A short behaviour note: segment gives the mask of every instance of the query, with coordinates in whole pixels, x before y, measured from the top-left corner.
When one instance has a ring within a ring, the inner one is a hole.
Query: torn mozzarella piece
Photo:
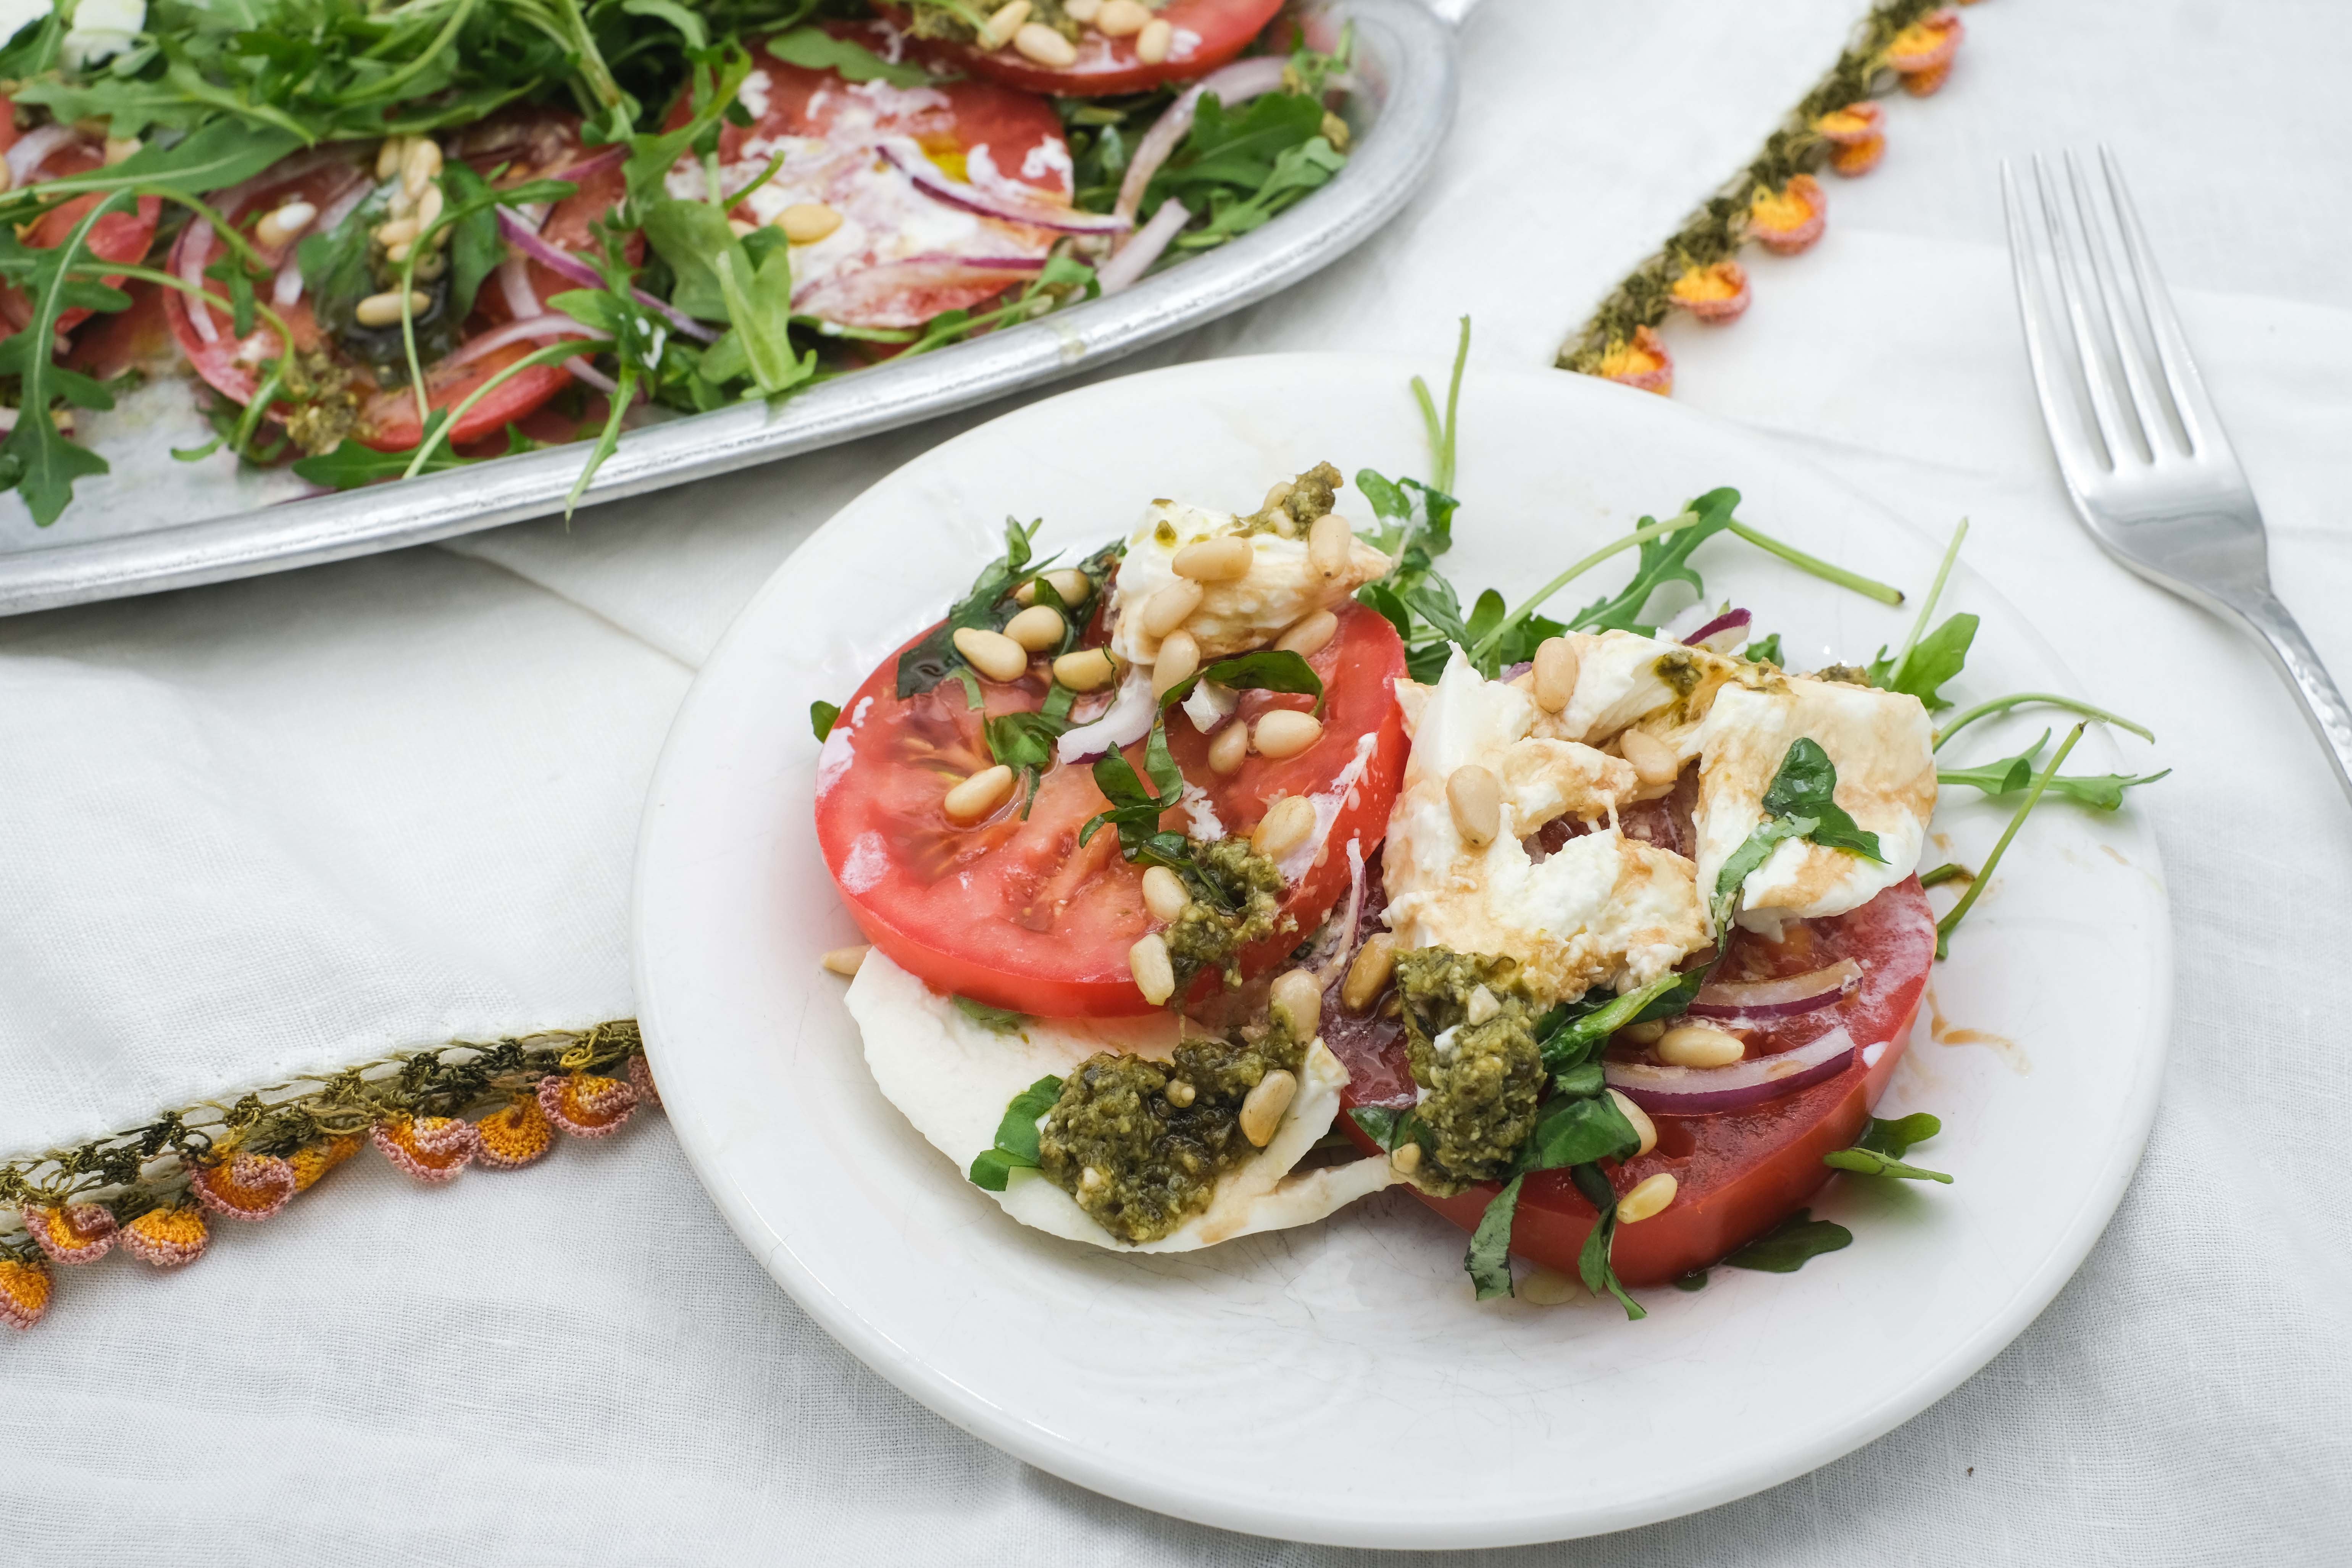
[[[1793,676],[1765,691],[1727,687],[1718,693],[1701,729],[1701,767],[1696,812],[1699,886],[1711,890],[1721,868],[1762,821],[1762,799],[1796,739],[1810,738],[1822,746],[1836,770],[1835,801],[1864,830],[1876,834],[1885,865],[1846,851],[1794,839],[1783,841],[1747,880],[1738,924],[1773,934],[1783,919],[1832,916],[1858,908],[1915,871],[1938,793],[1929,717],[1916,697]]]
[[[1577,682],[1570,703],[1558,714],[1543,714],[1538,732],[1561,740],[1599,745],[1636,726],[1670,746],[1684,763],[1697,754],[1697,728],[1719,689],[1728,683],[1760,684],[1778,678],[1764,667],[1678,642],[1613,630],[1597,634],[1564,633],[1577,658]],[[1531,672],[1513,683],[1532,692]]]
[[[1521,963],[1521,980],[1540,1003],[1570,999],[1603,983],[1622,991],[1650,983],[1706,941],[1692,863],[1670,851],[1623,836],[1613,824],[1572,839],[1538,863],[1521,842],[1560,814],[1598,820],[1634,788],[1632,766],[1587,746],[1536,733],[1547,718],[1525,690],[1481,679],[1457,650],[1440,680],[1406,707],[1413,742],[1400,795],[1392,809],[1383,857],[1389,922],[1403,947],[1441,946],[1461,953],[1507,956]],[[1475,847],[1463,837],[1446,793],[1454,770],[1472,763],[1490,770],[1501,786],[1501,829],[1489,844]]]
[[[868,953],[846,995],[848,1008],[861,1028],[866,1062],[883,1093],[926,1140],[949,1158],[960,1181],[979,1154],[992,1147],[1008,1102],[1045,1075],[1065,1076],[1097,1052],[1113,1051],[1168,1061],[1178,1040],[1175,1020],[1167,1014],[1129,1020],[1025,1020],[1016,1033],[999,1033],[983,1026],[877,951]],[[1098,1226],[1069,1194],[1034,1170],[1015,1170],[1003,1193],[987,1194],[1017,1221],[1067,1239],[1120,1251],[1181,1252],[1253,1234],[1312,1223],[1395,1180],[1390,1162],[1373,1157],[1294,1173],[1294,1168],[1332,1126],[1349,1074],[1318,1038],[1308,1047],[1295,1099],[1269,1144],[1220,1179],[1208,1208],[1159,1241],[1130,1247]]]
[[[1254,556],[1248,572],[1237,579],[1203,583],[1201,604],[1181,625],[1198,642],[1203,661],[1268,645],[1296,623],[1318,610],[1337,608],[1350,598],[1356,588],[1388,573],[1390,558],[1360,541],[1353,542],[1346,568],[1328,578],[1311,566],[1307,540],[1260,532],[1247,535]],[[1183,581],[1173,572],[1174,556],[1186,546],[1209,538],[1242,535],[1243,522],[1233,515],[1158,500],[1129,541],[1111,608],[1113,653],[1133,664],[1153,664],[1161,639],[1145,630],[1139,611],[1153,594]]]

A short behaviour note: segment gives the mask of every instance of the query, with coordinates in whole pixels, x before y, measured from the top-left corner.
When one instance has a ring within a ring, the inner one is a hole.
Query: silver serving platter
[[[1054,380],[1138,350],[1263,299],[1329,264],[1387,223],[1426,175],[1454,113],[1458,85],[1453,22],[1475,0],[1334,0],[1321,14],[1354,24],[1360,92],[1347,107],[1357,140],[1339,177],[1265,227],[1111,296],[919,358],[863,370],[772,405],[751,403],[653,425],[626,436],[583,498],[583,505],[612,501],[887,430]],[[136,460],[125,461],[120,441],[98,440],[119,471],[91,485],[56,525],[37,531],[14,497],[4,503],[16,514],[0,528],[0,616],[196,585],[417,544],[559,511],[584,461],[585,447],[555,447],[367,489],[275,502],[266,487],[286,479],[235,473],[227,458],[212,459],[214,482],[171,466],[165,448],[189,430],[135,432]],[[233,509],[191,520],[174,513],[225,501]]]

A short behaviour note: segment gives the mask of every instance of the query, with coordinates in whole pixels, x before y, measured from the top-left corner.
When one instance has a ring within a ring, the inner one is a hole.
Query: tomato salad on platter
[[[404,0],[325,10],[277,0],[225,8],[176,0],[108,8],[67,0],[0,47],[0,479],[45,526],[67,510],[76,480],[109,470],[76,426],[148,382],[184,383],[216,437],[175,458],[291,468],[301,482],[335,489],[411,477],[561,441],[592,442],[573,500],[628,427],[650,419],[786,395],[835,375],[1010,327],[1109,292],[1262,226],[1332,179],[1349,149],[1349,35],[1280,16],[1280,0],[1018,0],[981,11],[955,0],[740,0],[692,8],[650,0]]]
[[[2076,737],[1968,768],[1940,759],[1943,743],[1984,717],[2038,703],[2146,732],[2074,699],[2028,692],[1948,712],[1978,618],[1934,616],[1943,574],[1900,649],[1801,675],[1745,609],[1697,602],[1663,626],[1646,619],[1654,600],[1705,593],[1694,551],[1740,542],[1888,604],[1903,595],[1755,530],[1722,489],[1597,550],[1515,604],[1490,588],[1468,605],[1436,568],[1455,526],[1452,429],[1432,415],[1433,480],[1355,476],[1375,521],[1359,529],[1337,510],[1345,480],[1326,462],[1281,480],[1245,515],[1155,500],[1132,532],[1076,561],[1040,557],[1018,521],[968,592],[839,703],[817,702],[816,831],[834,880],[867,943],[831,953],[877,1087],[927,1140],[1019,1222],[1108,1249],[1177,1251],[1319,1219],[1361,1196],[1399,1184],[1470,1234],[1465,1264],[1478,1296],[1612,1296],[1638,1319],[1635,1288],[1702,1285],[1716,1264],[1785,1272],[1853,1237],[1805,1206],[1832,1175],[1950,1182],[1904,1156],[1939,1130],[1933,1115],[1876,1119],[1936,963],[2025,816],[2049,795],[2111,811],[2143,777],[2062,773]],[[2018,801],[2009,829],[1977,868],[1921,865],[1940,790],[1958,786]],[[1633,580],[1560,622],[1537,613],[1569,581],[1631,550]],[[1964,889],[1939,918],[1927,889]]]

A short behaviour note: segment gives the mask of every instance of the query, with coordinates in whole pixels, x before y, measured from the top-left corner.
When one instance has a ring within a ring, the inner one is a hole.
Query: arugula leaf
[[[1966,613],[1954,614],[1897,659],[1888,658],[1884,647],[1865,670],[1872,684],[1887,690],[1916,696],[1933,712],[1954,705],[1940,694],[1942,686],[1960,674],[1979,623],[1978,616]]]
[[[326,453],[304,457],[292,464],[293,472],[309,482],[341,490],[399,479],[408,472],[415,457],[414,451],[379,452],[348,437]],[[434,473],[467,466],[473,461],[459,455],[442,443],[427,455],[419,473]],[[435,409],[420,437],[431,438],[448,422],[447,409]]]
[[[817,700],[811,703],[810,716],[815,737],[821,743],[826,740],[843,710],[839,705],[825,700]]]
[[[1780,634],[1775,632],[1765,638],[1749,644],[1743,649],[1741,657],[1749,662],[1769,663],[1778,666],[1784,665]]]
[[[2037,741],[2016,755],[1969,768],[1937,770],[1940,785],[1973,787],[1994,798],[2023,789],[2032,782],[2038,758],[2052,736],[2047,729]],[[2147,775],[2121,774],[2053,776],[2045,785],[2047,792],[2090,808],[2112,811],[2122,806],[2126,790],[2167,777],[2171,770],[2168,769]]]
[[[1641,619],[1655,591],[1675,581],[1687,584],[1697,596],[1705,596],[1704,582],[1688,559],[1698,545],[1728,527],[1741,494],[1726,486],[1693,500],[1685,510],[1685,515],[1695,514],[1698,520],[1689,526],[1640,543],[1634,577],[1622,591],[1597,600],[1568,620],[1570,629],[1596,632],[1615,629],[1654,635],[1655,627]],[[1642,527],[1654,526],[1654,520],[1643,517]]]
[[[718,258],[730,254],[748,275],[751,270],[749,259],[730,227],[725,212],[707,201],[670,197],[651,203],[643,213],[643,230],[654,251],[670,267],[674,280],[669,300],[677,308],[701,320],[721,323],[730,322],[729,303],[718,276]]]
[[[1015,586],[1032,573],[1032,539],[1044,520],[1040,519],[1024,528],[1009,517],[1005,527],[1006,552],[982,568],[965,597],[953,605],[940,626],[899,657],[896,692],[902,699],[913,697],[968,666],[953,647],[953,632],[967,627],[996,628],[998,610]]]
[[[2086,729],[2088,721],[2076,723],[2046,766],[2035,776],[2023,800],[1961,897],[1937,923],[1937,960],[1948,957],[1949,934],[1966,916],[1990,881],[1994,871],[2012,839],[2043,796],[2065,760]]]
[[[1912,1145],[1928,1141],[1938,1135],[1941,1130],[1940,1119],[1927,1112],[1916,1112],[1902,1118],[1890,1120],[1873,1118],[1855,1146],[1895,1158],[1902,1157]]]
[[[1313,696],[1316,700],[1315,712],[1319,715],[1323,708],[1324,686],[1304,657],[1295,652],[1272,648],[1255,650],[1213,662],[1169,689],[1159,700],[1161,711],[1184,700],[1202,680],[1234,689],[1256,689]]]
[[[301,138],[279,130],[257,130],[230,121],[216,121],[172,144],[150,143],[121,163],[16,189],[0,199],[0,213],[17,219],[14,207],[53,204],[69,195],[138,190],[152,194],[192,197],[232,185],[263,172],[299,147]],[[16,102],[42,102],[40,86],[27,86],[15,93]],[[127,134],[117,126],[114,134]]]
[[[994,1007],[957,994],[951,998],[958,1010],[979,1026],[997,1034],[1017,1034],[1027,1016],[1016,1011]],[[1028,1123],[1033,1148],[1035,1135],[1034,1121],[1033,1116]],[[998,1142],[1003,1143],[1004,1130],[1000,1128]],[[1055,1079],[1057,1095],[1059,1081]]]
[[[1950,1185],[1955,1178],[1947,1173],[1908,1164],[1875,1152],[1857,1147],[1830,1152],[1822,1157],[1824,1164],[1840,1170],[1861,1174],[1930,1181]]]
[[[731,251],[716,257],[717,278],[733,326],[704,356],[705,373],[723,381],[748,373],[761,394],[773,397],[816,375],[817,357],[814,348],[796,357],[788,336],[791,316],[791,265],[787,248],[780,246],[770,251],[752,272],[748,259],[739,262]],[[724,373],[713,368],[723,362],[730,367]],[[732,368],[740,357],[740,369]]]
[[[1948,862],[1919,874],[1918,879],[1923,890],[1952,881],[1967,881],[1975,879],[1975,873],[1958,864]]]
[[[1851,1230],[1833,1222],[1811,1220],[1809,1208],[1800,1209],[1771,1231],[1723,1258],[1724,1265],[1752,1270],[1783,1273],[1794,1272],[1811,1258],[1849,1247],[1853,1239]]]
[[[1676,1277],[1672,1282],[1675,1289],[1686,1292],[1695,1292],[1705,1288],[1708,1279],[1708,1269],[1698,1268]]]
[[[994,1146],[977,1156],[970,1168],[968,1180],[987,1191],[1005,1191],[1013,1169],[1036,1167],[1040,1162],[1038,1121],[1052,1110],[1063,1088],[1063,1079],[1049,1076],[1040,1079],[1010,1101],[995,1136]]]
[[[768,37],[765,46],[769,53],[781,60],[812,69],[831,69],[848,81],[858,82],[878,79],[899,88],[923,87],[933,80],[928,72],[914,65],[892,64],[853,39],[833,37],[815,25],[803,25]]]
[[[26,289],[31,318],[24,330],[0,342],[0,374],[13,374],[19,379],[19,416],[0,447],[0,488],[17,488],[37,526],[50,526],[70,503],[74,480],[109,472],[109,465],[97,454],[65,438],[50,416],[52,403],[60,398],[74,406],[100,409],[112,407],[112,397],[100,382],[51,362],[58,321],[68,308],[116,310],[128,307],[128,296],[94,279],[76,279],[71,270],[93,227],[124,194],[117,191],[94,202],[60,245],[38,255],[30,267]]]

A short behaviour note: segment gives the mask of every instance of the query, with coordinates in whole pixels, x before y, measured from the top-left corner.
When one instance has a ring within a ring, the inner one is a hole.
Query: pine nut
[[[1701,1025],[1684,1025],[1666,1030],[1654,1047],[1658,1059],[1670,1065],[1692,1068],[1718,1068],[1741,1060],[1746,1051],[1741,1039],[1722,1030]]]
[[[105,140],[103,153],[104,163],[109,166],[119,164],[139,153],[144,145],[139,137],[121,138],[110,136]]]
[[[974,773],[947,791],[941,806],[951,822],[965,826],[979,821],[994,812],[1013,791],[1016,780],[1013,770],[1005,764],[996,764]]]
[[[1181,578],[1155,591],[1144,603],[1139,612],[1143,629],[1149,637],[1166,637],[1183,624],[1200,605],[1205,591],[1200,583]]]
[[[853,976],[856,974],[871,950],[869,944],[857,944],[829,951],[821,957],[821,966],[825,970],[837,975]]]
[[[1278,638],[1275,646],[1279,649],[1294,652],[1304,658],[1310,658],[1328,645],[1336,634],[1338,624],[1337,616],[1328,610],[1318,610],[1296,623]]]
[[[1034,605],[1016,614],[1003,629],[1005,635],[1029,653],[1040,653],[1059,644],[1064,637],[1066,624],[1061,613],[1048,605]]]
[[[1487,986],[1482,984],[1474,988],[1465,1003],[1465,1022],[1474,1027],[1490,1020],[1502,1011],[1500,1002]]]
[[[1533,1269],[1517,1284],[1514,1293],[1517,1299],[1533,1305],[1547,1306],[1566,1304],[1582,1295],[1580,1282],[1573,1276],[1546,1267],[1539,1267]]]
[[[1142,892],[1147,908],[1154,919],[1166,922],[1173,922],[1181,915],[1191,901],[1189,893],[1179,877],[1165,867],[1154,866],[1145,871],[1142,880]]]
[[[379,182],[390,179],[400,170],[408,141],[408,137],[396,135],[386,138],[380,145],[375,165],[375,177]]]
[[[1085,603],[1093,594],[1092,581],[1085,572],[1074,569],[1060,569],[1039,574],[1066,606],[1074,608]],[[1014,594],[1015,600],[1025,606],[1036,603],[1038,596],[1035,579],[1024,580]]]
[[[442,215],[446,201],[438,185],[429,185],[418,198],[415,213],[415,220],[420,235],[433,226]]]
[[[1245,724],[1234,723],[1223,728],[1212,742],[1208,754],[1211,770],[1218,776],[1230,776],[1243,766],[1248,752],[1249,730]]]
[[[797,245],[814,244],[824,239],[837,230],[844,221],[841,213],[824,203],[799,203],[786,206],[776,220],[790,244]]]
[[[1365,1013],[1389,985],[1395,967],[1396,938],[1391,932],[1378,931],[1366,938],[1352,962],[1341,986],[1340,1000],[1351,1012]]]
[[[419,136],[410,142],[403,153],[400,169],[403,191],[414,201],[421,201],[426,189],[442,171],[444,161],[442,151],[437,142],[428,136]]]
[[[388,248],[413,242],[419,232],[420,225],[415,217],[410,216],[387,221],[376,227],[372,237]]]
[[[1190,1107],[1195,1100],[1197,1093],[1194,1086],[1187,1079],[1176,1079],[1168,1082],[1162,1091],[1164,1097],[1171,1105],[1180,1109]]]
[[[1155,697],[1161,696],[1197,673],[1202,660],[1197,641],[1188,633],[1178,631],[1167,636],[1161,643],[1152,674],[1152,684]]]
[[[1085,692],[1099,689],[1117,677],[1117,666],[1106,648],[1075,650],[1055,659],[1052,666],[1054,678],[1060,684],[1075,691]]]
[[[1155,1006],[1165,1004],[1174,993],[1175,982],[1171,958],[1164,939],[1157,932],[1145,935],[1131,946],[1129,955],[1131,973],[1147,1002]]]
[[[1533,662],[1535,694],[1538,706],[1549,712],[1559,713],[1568,707],[1574,695],[1579,671],[1579,658],[1574,647],[1565,637],[1551,637],[1538,645]]]
[[[1173,26],[1164,19],[1155,18],[1145,26],[1138,36],[1135,46],[1138,59],[1142,63],[1156,65],[1166,60],[1172,47],[1173,38]]]
[[[1270,1142],[1281,1121],[1297,1094],[1297,1078],[1287,1070],[1276,1069],[1266,1074],[1245,1096],[1238,1118],[1241,1131],[1253,1146],[1262,1148]]]
[[[1201,540],[1175,552],[1171,568],[1180,577],[1203,582],[1234,581],[1247,574],[1254,561],[1254,553],[1248,539],[1229,536]]]
[[[1094,22],[1103,0],[1065,0],[1064,11],[1072,20],[1083,25]]]
[[[1660,1172],[1646,1179],[1618,1199],[1615,1217],[1619,1224],[1634,1224],[1653,1216],[1672,1205],[1677,1194],[1678,1183],[1673,1173]]]
[[[1038,23],[1028,23],[1019,28],[1013,38],[1014,49],[1028,59],[1049,68],[1063,68],[1075,63],[1077,55],[1075,45],[1053,28]]]
[[[1296,489],[1295,480],[1286,479],[1276,482],[1270,487],[1262,504],[1261,512],[1276,512]]]
[[[1353,537],[1346,521],[1335,512],[1316,520],[1309,531],[1308,542],[1309,564],[1315,573],[1324,578],[1335,578],[1347,570],[1352,552]]]
[[[1293,1039],[1304,1041],[1313,1039],[1319,1030],[1321,1013],[1321,985],[1311,971],[1293,968],[1276,979],[1270,990],[1270,1008],[1275,1016],[1283,1019]]]
[[[1619,737],[1619,749],[1625,761],[1632,765],[1640,783],[1647,786],[1671,784],[1680,773],[1680,763],[1671,746],[1644,731],[1629,729]]]
[[[1400,1174],[1410,1175],[1417,1170],[1422,1162],[1423,1152],[1422,1147],[1418,1142],[1410,1142],[1401,1145],[1391,1152],[1391,1162],[1393,1169]]]
[[[1097,16],[1095,25],[1105,35],[1115,37],[1127,37],[1139,33],[1153,19],[1150,11],[1136,0],[1105,0]]]
[[[1479,849],[1493,842],[1500,832],[1500,783],[1490,770],[1475,763],[1455,768],[1446,780],[1446,795],[1457,831],[1469,847]]]
[[[388,263],[396,266],[405,263],[413,251],[414,242],[404,240],[389,247],[386,251],[386,259]]]
[[[1640,1045],[1654,1045],[1663,1036],[1667,1026],[1664,1021],[1654,1019],[1628,1025],[1622,1031],[1629,1040]]]
[[[1278,862],[1303,846],[1316,826],[1316,815],[1311,802],[1302,796],[1289,795],[1273,803],[1252,835],[1252,847],[1259,854]]]
[[[1631,1125],[1640,1140],[1635,1157],[1648,1154],[1657,1146],[1657,1133],[1655,1124],[1643,1109],[1617,1089],[1610,1088],[1607,1092],[1620,1112]]]
[[[729,218],[728,225],[730,234],[737,239],[746,238],[757,231],[757,226],[746,220],[739,218]]]
[[[289,245],[306,229],[317,216],[318,209],[313,204],[294,200],[262,216],[254,229],[254,238],[260,246],[274,249]]]
[[[378,328],[396,324],[402,317],[402,297],[394,290],[366,297],[354,309],[354,318],[361,325]],[[407,297],[411,315],[420,314],[431,305],[430,297],[421,291],[414,291]]]
[[[992,14],[976,36],[975,45],[983,51],[1002,49],[1027,20],[1032,11],[1031,0],[1010,0],[1007,4]]]
[[[1255,750],[1270,760],[1286,760],[1312,747],[1321,738],[1323,724],[1311,714],[1289,709],[1276,709],[1264,713],[1252,728],[1251,742]]]
[[[984,677],[993,681],[1008,682],[1020,679],[1028,667],[1028,651],[1006,634],[977,627],[958,628],[951,640],[955,649]]]

